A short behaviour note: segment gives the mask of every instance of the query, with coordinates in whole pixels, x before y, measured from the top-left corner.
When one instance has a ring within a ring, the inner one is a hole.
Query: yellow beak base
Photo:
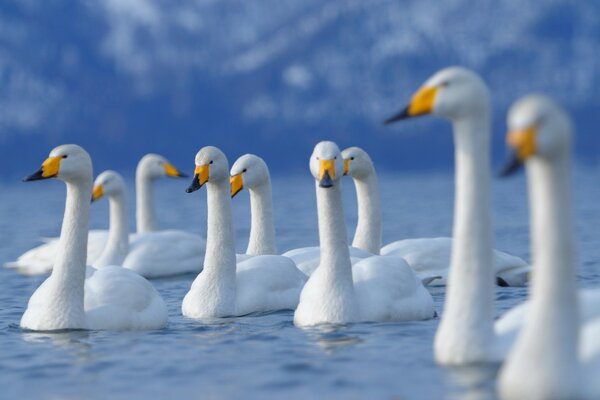
[[[166,162],[163,164],[164,170],[166,175],[170,177],[185,177],[186,175],[182,173],[173,166],[172,164]]]
[[[234,175],[230,177],[230,193],[232,198],[243,189],[243,178],[241,172],[240,174]]]
[[[428,114],[432,112],[435,99],[437,92],[437,87],[433,86],[424,86],[415,93],[412,98],[409,106],[407,112],[409,116],[416,116],[426,114]]]
[[[520,130],[508,131],[506,139],[507,145],[511,148],[515,150],[518,160],[523,162],[536,153],[536,143],[535,139],[536,135],[536,130],[534,126],[526,129]]]
[[[46,179],[55,177],[58,175],[60,167],[60,163],[63,158],[59,156],[54,157],[49,157],[43,162],[41,167],[38,171],[22,180],[26,181],[32,181]]]
[[[319,171],[318,176],[319,182],[319,186],[324,188],[328,188],[334,186],[333,180],[335,177],[335,167],[334,160],[319,160]]]
[[[92,202],[96,201],[104,195],[103,186],[101,185],[96,185],[93,187],[92,198]]]
[[[350,162],[350,159],[344,159],[343,170],[343,174],[344,176],[348,175]]]

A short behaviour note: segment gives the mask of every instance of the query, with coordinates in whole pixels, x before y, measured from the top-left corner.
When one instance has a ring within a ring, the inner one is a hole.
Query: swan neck
[[[380,197],[377,178],[374,169],[370,173],[363,178],[353,178],[356,190],[358,210],[358,220],[352,246],[379,255],[381,248],[382,227],[381,214]]]
[[[145,233],[158,230],[155,215],[153,191],[153,178],[147,174],[144,170],[138,167],[136,174],[136,223],[137,233]]]
[[[264,184],[250,190],[251,220],[251,225],[249,241],[246,253],[250,255],[262,255],[277,254],[275,238],[275,228],[273,220],[273,211],[271,186],[270,181],[266,184]]]
[[[352,286],[352,273],[348,243],[343,211],[341,190],[339,182],[330,188],[322,188],[317,184],[316,190],[317,196],[318,227],[320,242],[320,264],[319,269],[325,267],[324,274],[329,276],[333,279]]]
[[[222,279],[235,283],[236,263],[235,247],[229,182],[224,181],[222,182],[209,182],[206,184],[207,192],[207,233],[206,250],[203,273],[215,275]]]
[[[98,260],[94,262],[94,267],[102,267],[108,265],[122,265],[129,250],[129,235],[130,229],[129,225],[127,201],[125,193],[118,194],[109,196],[109,229],[108,238],[106,246]]]
[[[47,296],[56,306],[64,309],[64,319],[72,317],[77,321],[84,314],[84,285],[86,270],[87,246],[89,226],[90,202],[90,195],[92,191],[92,176],[90,172],[89,180],[81,182],[66,182],[66,197],[65,212],[62,225],[58,251],[50,279],[55,283],[49,287],[54,293]],[[68,322],[65,326],[71,326]]]
[[[490,126],[488,112],[453,120],[455,153],[455,187],[453,240],[444,311],[436,339],[436,354],[438,361],[454,363],[486,361],[493,350],[493,337],[494,292],[495,284],[492,251],[492,237],[490,203]]]

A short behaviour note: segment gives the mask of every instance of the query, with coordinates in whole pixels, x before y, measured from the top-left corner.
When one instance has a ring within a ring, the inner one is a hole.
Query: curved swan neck
[[[86,270],[87,246],[89,226],[90,200],[90,194],[92,190],[92,176],[90,172],[89,180],[75,183],[66,182],[67,191],[64,215],[56,260],[51,275],[53,285],[48,286],[53,293],[45,297],[51,300],[62,310],[63,318],[68,320],[73,318],[73,324],[66,322],[62,324],[67,327],[78,327],[84,316],[84,285]]]
[[[569,153],[568,149],[559,159],[552,162],[535,157],[528,161],[527,168],[531,230],[531,246],[533,262],[530,293],[531,303],[531,312],[501,372],[501,390],[513,391],[505,383],[513,387],[516,380],[523,386],[534,386],[537,392],[551,393],[559,398],[575,398],[580,387],[579,365],[577,357],[578,347],[579,325],[577,298],[576,266],[571,209],[569,169]],[[536,371],[533,377],[524,378],[523,371]],[[524,379],[532,379],[529,385],[525,384]]]
[[[273,220],[273,216],[272,193],[270,179],[267,184],[264,184],[250,190],[251,220],[251,225],[249,241],[246,254],[253,255],[262,255],[277,254],[275,238],[275,228]]]
[[[319,269],[325,267],[325,270],[321,271],[322,276],[327,276],[343,285],[348,285],[353,288],[352,271],[342,204],[342,197],[339,183],[330,188],[320,188],[317,182],[316,190],[317,194],[318,228],[320,243],[320,262]]]
[[[443,364],[465,364],[490,360],[493,356],[494,271],[492,253],[492,237],[490,207],[490,127],[488,111],[454,120],[455,170],[455,196],[452,252],[444,310],[436,337],[435,350],[436,359]]]
[[[208,274],[215,275],[235,286],[236,272],[236,260],[231,201],[229,182],[224,181],[212,183],[210,182],[206,183],[207,193],[207,231],[206,252],[204,262],[204,268],[202,274]]]
[[[153,192],[152,188],[154,179],[146,173],[143,169],[138,167],[136,171],[136,223],[137,233],[145,233],[158,230],[155,216]]]
[[[356,190],[358,210],[358,218],[357,225],[352,245],[354,247],[368,251],[374,254],[379,254],[381,249],[382,228],[380,198],[377,177],[373,167],[371,170],[364,178],[353,178]]]
[[[114,195],[109,196],[109,230],[107,243],[100,257],[94,263],[94,267],[102,267],[108,265],[122,265],[123,262],[129,250],[129,235],[130,229],[129,225],[127,201],[125,193],[119,193]]]

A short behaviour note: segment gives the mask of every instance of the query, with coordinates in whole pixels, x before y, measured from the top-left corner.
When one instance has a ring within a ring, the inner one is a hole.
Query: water
[[[496,367],[448,369],[437,367],[432,360],[432,341],[439,319],[418,322],[356,324],[329,331],[302,330],[292,326],[292,312],[279,312],[266,315],[224,319],[208,325],[182,318],[179,305],[194,276],[187,276],[152,281],[169,305],[170,322],[166,330],[145,332],[73,332],[46,334],[22,332],[18,324],[28,298],[45,277],[24,277],[11,270],[0,269],[0,398],[52,398],[121,399],[193,397],[212,398],[286,398],[293,399],[321,397],[351,399],[373,398],[400,399],[493,399]],[[452,177],[449,173],[429,174],[382,176],[380,181],[384,218],[384,243],[401,238],[450,235],[452,219]],[[11,260],[34,244],[37,237],[55,235],[59,229],[64,201],[64,187],[59,181],[27,184],[3,184],[0,202],[0,261]],[[280,250],[317,244],[314,183],[308,174],[274,178],[274,199]],[[600,171],[595,169],[577,169],[574,187],[582,286],[598,286],[600,282],[598,232],[600,219],[599,186]],[[527,205],[524,176],[494,182],[494,205],[496,246],[528,259]],[[205,228],[205,194],[203,190],[190,195],[183,193],[188,181],[159,182],[157,190],[160,222],[164,226],[202,232]],[[238,252],[244,251],[249,228],[248,195],[244,191],[233,200]],[[497,288],[497,314],[522,301],[526,295],[526,288]],[[356,218],[354,193],[350,180],[345,180],[345,208],[349,229],[353,229]],[[106,200],[93,205],[92,227],[106,227]],[[444,288],[432,288],[438,314],[442,311]]]

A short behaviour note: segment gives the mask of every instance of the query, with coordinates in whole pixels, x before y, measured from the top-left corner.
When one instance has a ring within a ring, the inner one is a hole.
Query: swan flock
[[[508,112],[506,144],[511,157],[500,175],[509,176],[523,166],[526,171],[530,213],[532,266],[518,257],[494,248],[494,230],[491,212],[490,119],[490,89],[476,73],[461,67],[448,67],[436,73],[415,92],[403,109],[383,122],[387,125],[426,115],[438,116],[452,123],[455,167],[455,192],[452,237],[398,238],[387,244],[382,239],[382,207],[375,164],[366,150],[354,146],[342,150],[332,141],[318,142],[310,156],[308,168],[314,181],[319,245],[294,248],[279,254],[270,175],[267,163],[257,155],[245,154],[231,165],[223,152],[214,146],[204,146],[195,155],[193,175],[186,191],[195,197],[206,191],[206,237],[183,230],[160,229],[156,216],[160,211],[153,192],[153,183],[162,177],[182,178],[187,176],[158,154],[147,154],[138,163],[135,179],[135,232],[131,233],[127,182],[116,171],[104,171],[94,179],[92,160],[86,149],[70,143],[52,149],[38,171],[26,177],[24,181],[59,180],[66,184],[65,210],[60,234],[5,265],[27,275],[50,274],[31,296],[19,324],[23,330],[54,331],[73,329],[106,330],[149,330],[166,328],[168,321],[167,305],[149,279],[196,275],[180,305],[183,316],[204,324],[221,318],[260,314],[282,310],[292,310],[294,326],[306,328],[365,322],[422,321],[441,316],[433,343],[434,359],[439,365],[452,367],[485,363],[500,364],[496,391],[501,399],[543,399],[600,398],[600,389],[594,378],[600,376],[600,288],[578,290],[576,249],[571,212],[570,185],[571,144],[574,129],[567,112],[549,98],[531,94],[516,101]],[[235,254],[235,222],[231,205],[241,191],[249,191],[251,225],[247,249],[244,254]],[[530,286],[529,299],[495,319],[495,286]],[[347,237],[341,184],[352,179],[356,192],[358,220],[352,241]],[[89,221],[94,203],[103,199],[109,201],[109,230],[89,230]],[[444,308],[436,310],[429,287],[445,286]]]

